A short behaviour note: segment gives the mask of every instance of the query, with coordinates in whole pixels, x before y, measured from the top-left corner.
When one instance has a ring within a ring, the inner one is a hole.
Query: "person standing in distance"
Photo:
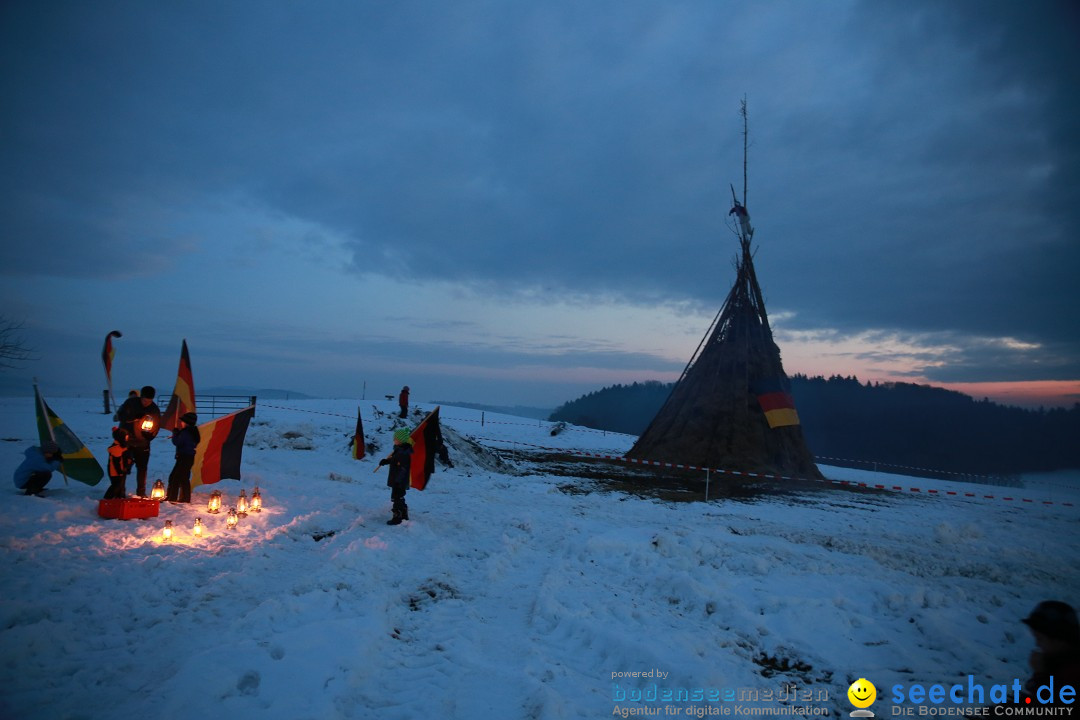
[[[410,390],[408,386],[404,386],[399,395],[400,418],[405,418],[407,414]]]
[[[146,497],[146,482],[150,452],[150,445],[160,429],[161,421],[161,412],[154,400],[156,392],[153,386],[143,386],[138,397],[129,397],[121,406],[117,412],[120,427],[128,431],[128,446],[136,467],[136,496]]]

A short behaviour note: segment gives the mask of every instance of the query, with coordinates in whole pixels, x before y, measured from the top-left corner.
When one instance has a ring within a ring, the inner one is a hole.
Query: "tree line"
[[[864,384],[854,377],[809,377],[799,374],[791,376],[791,390],[807,443],[816,456],[983,475],[1003,475],[1080,468],[1080,402],[1069,408],[1029,410],[976,399],[961,393],[931,386],[897,382]],[[614,385],[585,395],[558,407],[549,419],[638,436],[661,408],[674,384],[648,381],[626,385]]]

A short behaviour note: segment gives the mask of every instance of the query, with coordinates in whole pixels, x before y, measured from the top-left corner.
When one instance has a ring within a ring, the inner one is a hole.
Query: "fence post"
[[[486,412],[482,411],[481,416],[481,425],[483,428],[485,421],[485,413]]]
[[[706,467],[706,484],[705,501],[707,502],[709,499],[710,474],[710,469]]]
[[[110,414],[110,406],[109,391],[107,390],[103,390],[104,408],[104,414]]]

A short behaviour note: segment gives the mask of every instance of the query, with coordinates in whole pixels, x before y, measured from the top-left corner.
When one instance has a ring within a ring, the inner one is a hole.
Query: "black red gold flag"
[[[162,417],[162,427],[173,432],[180,427],[179,418],[189,412],[196,412],[195,395],[190,359],[185,339],[182,343],[182,347],[177,378],[173,393],[168,405]]]
[[[365,444],[363,427],[359,407],[354,435],[351,442],[352,446],[352,458],[359,460],[365,457]]]
[[[102,351],[102,359],[107,381],[107,386],[110,398],[113,398],[111,374],[112,366],[115,355],[115,350],[112,343],[113,338],[119,338],[123,335],[118,331],[115,330],[108,333],[105,339]]]
[[[200,437],[191,476],[191,487],[215,483],[224,478],[242,479],[240,473],[243,446],[249,424],[255,410],[255,405],[245,409],[199,425]]]
[[[410,437],[413,442],[413,449],[410,473],[410,486],[418,490],[424,490],[428,481],[434,470],[434,464],[441,432],[439,421],[439,409],[438,405],[411,433]]]

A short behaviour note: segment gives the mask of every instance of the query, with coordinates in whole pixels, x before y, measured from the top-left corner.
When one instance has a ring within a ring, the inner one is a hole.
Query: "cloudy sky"
[[[750,112],[749,207],[755,225],[756,265],[787,372],[935,383],[1010,402],[1080,400],[1080,102],[1080,8],[1068,0],[865,0],[729,2],[718,0],[373,1],[49,2],[7,0],[0,10],[0,316],[24,324],[20,339],[36,353],[19,368],[0,371],[0,391],[22,393],[35,375],[49,394],[98,394],[105,385],[99,355],[106,332],[120,330],[113,379],[123,389],[149,383],[171,389],[182,339],[190,346],[196,386],[280,387],[316,395],[378,397],[410,384],[415,398],[552,406],[611,383],[676,378],[731,288],[736,241],[728,222],[732,184],[742,188],[741,98]]]

